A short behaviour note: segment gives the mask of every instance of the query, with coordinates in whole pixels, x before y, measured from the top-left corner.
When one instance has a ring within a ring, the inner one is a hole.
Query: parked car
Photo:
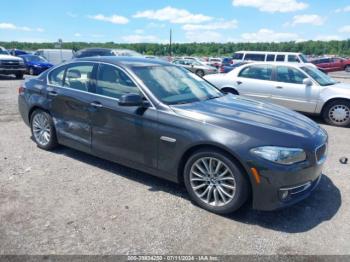
[[[173,64],[183,67],[187,69],[201,77],[208,74],[214,74],[218,73],[218,70],[214,67],[209,66],[203,63],[199,62],[195,60],[185,59],[177,59],[173,61]]]
[[[222,63],[222,59],[220,58],[209,58],[207,64],[213,67],[218,68],[220,67]]]
[[[30,74],[31,75],[37,75],[52,67],[54,65],[50,63],[47,60],[42,57],[34,55],[26,54],[28,55],[20,55],[19,57],[23,59],[26,67],[26,72]]]
[[[73,50],[67,49],[40,49],[36,51],[35,50],[34,55],[35,55],[43,57],[50,63],[56,65],[65,62],[69,61],[74,57],[74,53]]]
[[[341,71],[346,70],[344,71],[350,72],[350,59],[346,59],[338,57],[334,57],[330,58],[321,58],[310,61],[314,64],[321,70],[325,72]]]
[[[297,111],[321,115],[326,122],[332,125],[339,126],[350,126],[350,85],[337,82],[327,75],[311,66],[302,64],[290,63],[251,63],[237,68],[227,74],[223,74],[208,76],[204,78],[223,91],[241,95],[248,97],[281,105]]]
[[[14,56],[24,55],[26,54],[30,54],[26,51],[17,49],[12,49],[8,51],[10,52],[9,53]]]
[[[21,58],[10,55],[10,54],[5,48],[1,47],[0,48],[0,74],[7,75],[15,75],[17,79],[22,79],[26,69],[25,66],[24,62]]]
[[[235,68],[248,63],[250,62],[238,62],[228,65],[222,65],[219,70],[220,73],[227,73],[231,71]]]
[[[233,57],[233,61],[237,62],[241,61],[260,62],[286,62],[291,63],[310,64],[305,55],[301,53],[287,52],[280,52],[260,51],[239,51],[234,53]],[[312,64],[312,66],[317,67]]]
[[[230,94],[224,94],[201,78],[185,69],[163,61],[140,58],[118,57],[96,57],[87,59],[79,59],[46,71],[37,78],[27,80],[19,90],[18,100],[20,113],[25,123],[30,126],[34,140],[40,149],[51,150],[59,144],[74,148],[175,182],[184,183],[191,199],[200,206],[210,211],[222,214],[235,211],[245,203],[248,199],[252,199],[253,208],[263,210],[271,210],[293,204],[310,195],[320,181],[327,150],[327,134],[320,126],[304,116],[279,106],[259,102]]]
[[[132,50],[122,49],[118,49],[100,48],[85,48],[87,49],[83,49],[76,52],[74,56],[76,58],[80,58],[98,56],[138,56],[142,57],[142,55]]]
[[[231,66],[234,62],[232,58],[230,57],[226,57],[222,59],[221,66]]]

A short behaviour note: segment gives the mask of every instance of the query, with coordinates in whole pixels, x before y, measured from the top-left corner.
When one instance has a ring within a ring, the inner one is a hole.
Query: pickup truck
[[[23,59],[10,55],[10,54],[5,48],[1,47],[0,48],[0,74],[7,75],[15,75],[17,80],[18,79],[22,79],[26,69]]]

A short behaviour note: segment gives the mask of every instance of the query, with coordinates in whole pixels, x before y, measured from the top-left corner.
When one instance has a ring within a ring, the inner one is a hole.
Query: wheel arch
[[[324,111],[327,106],[328,105],[333,102],[337,100],[339,100],[346,101],[350,103],[350,98],[338,97],[334,97],[330,99],[325,102],[322,107],[321,111],[321,115],[325,114],[324,113]]]
[[[40,110],[44,111],[49,114],[51,115],[51,113],[46,109],[42,106],[38,105],[33,105],[35,106],[32,106],[28,112],[28,122],[31,123],[31,119],[32,115],[35,110]]]
[[[231,86],[225,86],[220,89],[220,90],[224,92],[233,93],[239,95],[239,93],[237,89]]]

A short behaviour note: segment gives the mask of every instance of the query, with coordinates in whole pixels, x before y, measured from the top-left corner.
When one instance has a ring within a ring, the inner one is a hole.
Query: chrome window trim
[[[130,75],[127,71],[120,67],[114,64],[105,62],[93,61],[77,61],[73,62],[69,62],[62,64],[59,66],[53,68],[47,73],[46,78],[46,82],[48,86],[70,90],[93,95],[98,96],[103,98],[107,98],[118,102],[121,101],[117,98],[102,95],[95,93],[92,92],[75,89],[58,85],[51,84],[49,80],[49,76],[53,70],[57,69],[57,68],[72,64],[83,63],[87,63],[100,64],[104,64],[112,66],[120,70],[126,74],[132,81],[151,105],[150,109],[151,108],[156,109],[156,108],[152,102],[139,85]],[[97,79],[96,77],[96,81],[97,83]]]

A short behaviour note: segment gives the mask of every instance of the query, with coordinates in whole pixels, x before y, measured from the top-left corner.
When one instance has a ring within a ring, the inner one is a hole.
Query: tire
[[[30,121],[30,125],[32,134],[32,136],[38,147],[45,150],[51,150],[58,146],[57,138],[56,136],[56,132],[53,121],[51,115],[44,111],[39,109],[37,109],[32,113]],[[46,134],[45,136],[45,132],[46,130]]]
[[[184,183],[192,201],[201,207],[211,212],[219,214],[224,214],[231,213],[239,209],[247,200],[250,194],[250,186],[245,173],[236,162],[232,160],[230,156],[218,150],[208,149],[205,149],[194,152],[188,160],[184,169]],[[208,171],[202,161],[203,159],[207,164],[207,168],[209,168],[210,159],[212,159],[212,171],[216,171],[215,169],[219,166],[218,172],[212,172],[212,175],[206,175],[197,168],[198,164],[204,171]],[[224,194],[223,189],[228,195]],[[235,187],[235,190],[229,188]],[[228,170],[225,175],[226,168]],[[219,178],[221,173],[221,180]],[[204,175],[201,177],[198,175]]]
[[[22,73],[17,73],[16,75],[15,73],[16,79],[23,79],[24,74]]]
[[[231,93],[229,94],[239,95],[239,93],[235,90],[231,88],[222,88],[221,91],[225,93]]]
[[[350,101],[341,99],[338,99],[326,104],[326,105],[323,110],[322,116],[325,122],[328,124],[335,126],[345,127],[350,126]]]
[[[350,72],[350,65],[347,65],[345,68],[346,73],[347,72]]]
[[[196,72],[196,76],[197,75],[201,77],[203,77],[205,74],[203,70],[196,70],[195,74]]]
[[[30,75],[34,75],[34,70],[31,66],[29,69],[29,73]]]

